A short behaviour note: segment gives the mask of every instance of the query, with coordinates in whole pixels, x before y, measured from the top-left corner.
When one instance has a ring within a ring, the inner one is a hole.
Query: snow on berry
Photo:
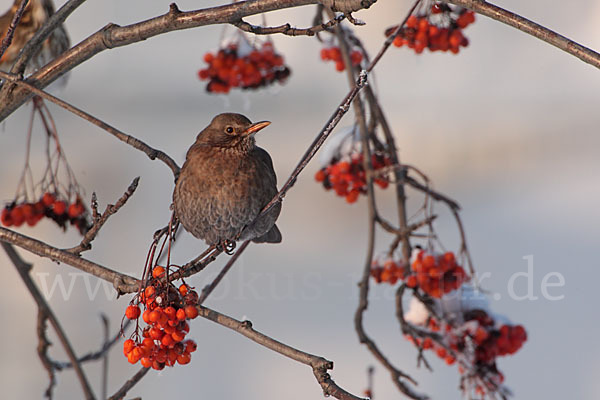
[[[413,333],[405,336],[409,341],[422,350],[430,350],[448,365],[457,364],[461,376],[461,387],[465,393],[476,393],[480,396],[488,394],[493,397],[495,393],[505,394],[509,391],[501,385],[505,378],[497,368],[496,361],[498,357],[514,354],[519,350],[527,339],[527,334],[523,326],[510,323],[505,318],[492,313],[486,301],[482,301],[483,293],[468,284],[463,284],[457,295],[431,299],[426,305],[418,297],[412,296],[404,316],[404,322],[419,329],[406,331]],[[475,295],[476,301],[470,300]]]

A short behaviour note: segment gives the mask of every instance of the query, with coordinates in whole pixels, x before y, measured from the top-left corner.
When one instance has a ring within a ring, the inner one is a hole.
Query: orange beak
[[[253,134],[261,130],[271,124],[271,122],[269,121],[261,121],[251,125],[244,133],[247,135]]]

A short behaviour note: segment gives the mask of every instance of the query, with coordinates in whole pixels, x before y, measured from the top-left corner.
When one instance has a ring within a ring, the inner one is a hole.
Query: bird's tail
[[[282,237],[281,233],[278,228],[277,225],[273,225],[273,226],[268,232],[261,236],[253,239],[252,241],[256,243],[279,243],[282,241]]]

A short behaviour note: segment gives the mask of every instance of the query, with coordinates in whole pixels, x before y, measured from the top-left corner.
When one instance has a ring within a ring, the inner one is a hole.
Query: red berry
[[[44,206],[49,207],[54,203],[56,199],[54,195],[50,193],[46,192],[42,197],[42,199],[41,200]]]
[[[53,203],[53,210],[55,214],[59,216],[64,214],[65,213],[67,209],[67,205],[64,201],[58,200]]]
[[[4,226],[9,227],[13,225],[13,221],[11,215],[11,210],[5,207],[0,215],[0,221]]]
[[[176,318],[180,321],[182,321],[186,319],[187,318],[185,310],[182,308],[181,308],[176,311]]]
[[[135,305],[131,305],[127,307],[126,310],[125,314],[128,319],[132,320],[137,319],[140,315],[141,312],[139,306]]]
[[[161,278],[164,276],[165,272],[165,268],[161,266],[156,266],[152,271],[152,276],[155,278]]]
[[[185,307],[185,313],[187,318],[192,319],[196,318],[198,315],[198,311],[196,307],[192,305],[189,305]]]

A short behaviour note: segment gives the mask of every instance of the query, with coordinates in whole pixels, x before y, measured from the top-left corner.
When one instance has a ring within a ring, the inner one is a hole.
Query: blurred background
[[[471,44],[459,54],[416,54],[404,48],[391,48],[376,68],[375,85],[396,137],[402,160],[426,172],[437,189],[459,201],[474,263],[490,296],[492,309],[525,326],[530,337],[518,354],[498,360],[515,398],[596,399],[600,394],[600,347],[592,345],[600,334],[596,292],[600,274],[598,259],[600,150],[600,72],[566,53],[499,23],[480,16],[465,32]],[[234,91],[228,97],[207,94],[197,76],[205,52],[216,50],[223,27],[212,26],[166,34],[127,47],[104,51],[71,72],[68,84],[58,96],[174,157],[180,164],[198,132],[220,111],[242,112],[255,121],[268,119],[274,123],[259,135],[257,142],[271,153],[280,182],[286,179],[305,150],[347,92],[346,76],[318,58],[321,45],[315,38],[274,36],[273,41],[293,71],[286,85],[255,92]],[[332,377],[342,387],[359,395],[366,387],[366,368],[375,363],[375,399],[402,397],[368,351],[359,344],[353,327],[358,281],[365,260],[367,215],[365,198],[352,205],[321,188],[312,178],[320,166],[315,158],[286,197],[278,224],[285,238],[281,245],[252,245],[206,304],[233,317],[251,319],[256,329],[290,345],[335,361]],[[160,162],[154,161],[83,120],[49,104],[70,164],[89,197],[95,191],[102,209],[120,197],[134,177],[142,176],[137,192],[117,215],[111,218],[84,257],[139,277],[154,230],[167,224],[173,186],[172,173]],[[157,399],[176,394],[187,398],[316,399],[323,395],[309,368],[287,359],[211,322],[195,319],[189,336],[199,343],[190,365],[150,372],[127,396]],[[98,348],[103,340],[99,313],[107,313],[115,333],[130,297],[116,298],[109,285],[72,268],[21,252],[34,265],[33,276],[66,329],[78,355]],[[0,252],[0,263],[6,273],[0,284],[0,318],[5,321],[1,346],[0,382],[7,398],[41,398],[49,380],[36,354],[36,307],[6,255]],[[430,354],[433,373],[416,367],[416,350],[401,335],[394,314],[392,287],[374,286],[365,322],[369,334],[397,366],[420,382],[417,389],[437,399],[459,399],[459,373]],[[504,0],[497,3],[593,49],[600,50],[600,3],[590,0],[550,4],[543,0]],[[65,23],[74,45],[110,22],[123,26],[167,12],[169,1],[105,1],[84,3]],[[22,169],[30,106],[24,106],[0,125],[0,200],[11,201]],[[401,21],[411,3],[406,1],[382,1],[355,15],[368,24],[355,30],[373,55],[380,48],[384,29]],[[64,234],[52,223],[45,220],[34,228],[22,227],[19,231],[59,247],[71,247],[81,240],[73,229]],[[108,393],[112,394],[140,367],[127,364],[119,343],[111,353]],[[287,22],[300,27],[310,26],[315,8],[311,6],[268,14],[270,26]],[[440,204],[436,229],[447,249],[457,251],[458,236],[452,219]],[[185,263],[204,249],[204,244],[184,233],[174,249],[174,263]],[[72,371],[59,373],[55,396],[60,399],[81,398],[81,390]],[[199,289],[214,277],[227,257],[222,257],[202,274],[188,280]],[[380,206],[391,221],[395,218],[393,192],[378,191]],[[549,273],[561,273],[565,285],[547,288],[554,301],[543,295],[542,282]],[[100,367],[95,363],[85,367],[96,394],[100,394]],[[177,1],[182,11],[221,4],[216,1]],[[518,272],[529,274],[514,280],[514,292],[523,297],[531,289],[535,301],[509,296],[509,280]],[[44,167],[40,142],[32,154],[33,173]],[[52,358],[67,359],[50,328]],[[383,252],[392,238],[378,231],[377,250]],[[413,192],[408,204],[415,211],[419,200]],[[354,123],[350,112],[339,127]],[[7,9],[12,1],[1,0],[2,9]],[[38,123],[35,136],[43,137]]]

